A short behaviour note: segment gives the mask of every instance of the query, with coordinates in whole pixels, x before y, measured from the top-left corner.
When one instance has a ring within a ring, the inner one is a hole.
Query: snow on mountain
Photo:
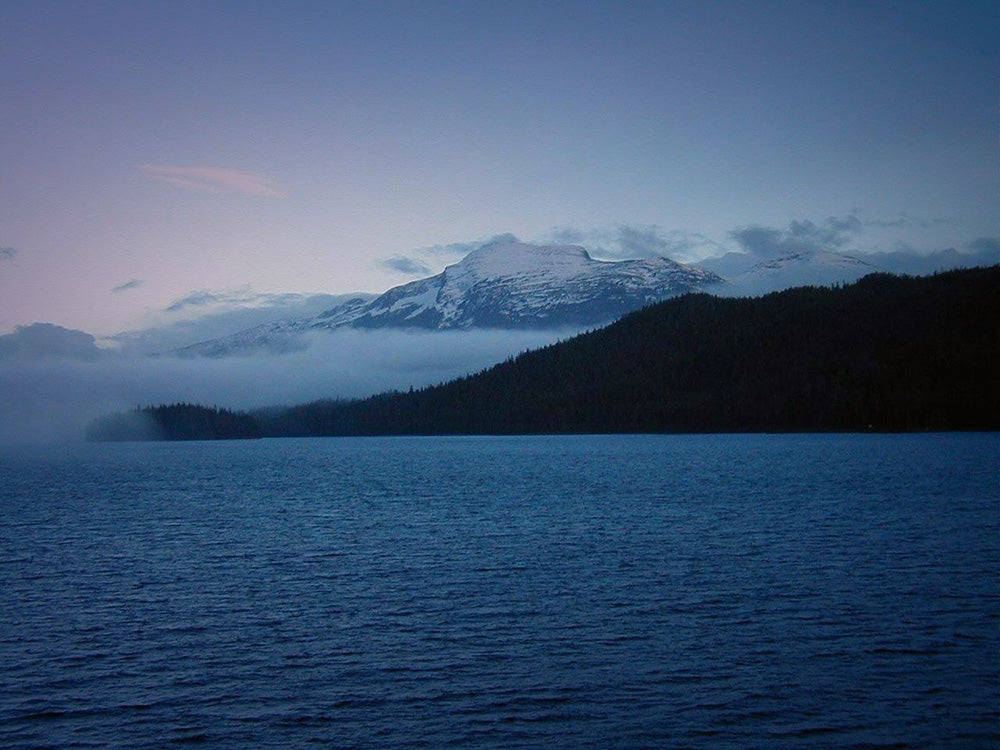
[[[874,270],[873,266],[856,257],[839,253],[813,251],[809,252],[804,251],[790,253],[758,263],[751,269],[750,273],[760,274],[785,272],[795,269],[807,269],[812,270],[821,269],[859,271],[866,273]]]
[[[506,239],[482,246],[436,276],[400,286],[375,299],[350,325],[357,327],[486,328],[544,328],[591,325],[610,321],[625,313],[661,299],[722,281],[712,273],[693,269],[665,258],[611,262],[596,261],[579,246],[537,246]]]
[[[856,257],[836,252],[803,250],[788,253],[756,262],[747,270],[728,277],[726,287],[719,290],[729,296],[739,295],[762,294],[802,285],[827,285],[852,282],[866,275],[880,270],[878,267]],[[712,267],[707,261],[703,266]]]
[[[170,354],[183,357],[221,357],[236,354],[248,354],[264,352],[276,354],[303,350],[306,346],[301,334],[320,327],[336,327],[337,323],[347,324],[356,312],[372,300],[372,295],[359,295],[339,303],[335,306],[313,317],[295,318],[258,325],[227,336],[198,343],[174,350]]]
[[[227,337],[190,346],[175,353],[190,356],[217,356],[257,350],[286,351],[301,347],[300,333],[341,328],[403,328],[436,330],[484,328],[521,329],[582,328],[609,322],[628,312],[677,294],[698,290],[722,282],[722,278],[709,271],[686,266],[665,258],[609,262],[594,260],[582,247],[567,245],[540,246],[522,243],[508,236],[478,248],[440,274],[396,287],[373,300],[353,299],[313,317],[256,327]]]

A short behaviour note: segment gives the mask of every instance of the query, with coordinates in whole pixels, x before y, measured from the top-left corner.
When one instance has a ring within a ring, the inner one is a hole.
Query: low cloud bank
[[[13,333],[0,336],[0,361],[73,360],[93,361],[102,357],[102,351],[96,344],[94,336],[85,332],[64,327],[49,323],[34,323],[16,327]]]
[[[256,293],[248,288],[222,291],[203,290],[195,291],[175,301],[163,310],[161,322],[148,328],[120,333],[106,340],[126,354],[140,355],[164,353],[190,345],[221,337],[256,326],[286,319],[312,317],[348,300],[360,297],[369,298],[375,295],[361,293],[345,295],[287,293],[283,294]]]
[[[487,367],[526,350],[537,348],[573,335],[571,331],[502,332],[498,331],[452,332],[363,331],[347,330],[313,334],[306,350],[285,355],[207,359],[154,358],[106,355],[90,362],[70,359],[0,359],[0,443],[81,440],[86,423],[99,414],[145,405],[185,401],[241,409],[280,404],[293,404],[322,398],[359,397],[391,389],[417,388],[449,380]]]

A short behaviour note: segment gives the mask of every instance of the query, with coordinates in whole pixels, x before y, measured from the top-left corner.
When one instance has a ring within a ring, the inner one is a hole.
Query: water
[[[998,744],[1000,721],[1000,435],[659,436],[266,440],[254,442],[96,445],[0,452],[0,747],[160,746],[191,741],[232,748],[317,745],[341,747],[980,747]]]

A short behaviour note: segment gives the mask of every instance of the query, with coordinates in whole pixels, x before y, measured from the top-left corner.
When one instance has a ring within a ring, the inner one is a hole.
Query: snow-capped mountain
[[[298,336],[304,332],[342,328],[410,328],[435,330],[485,328],[517,329],[582,328],[612,321],[621,315],[665,298],[723,282],[719,275],[662,258],[610,262],[594,260],[581,246],[542,246],[528,244],[506,237],[480,247],[438,275],[396,287],[373,299],[354,298],[314,317],[259,326],[230,336],[190,346],[176,352],[183,355],[219,356],[258,349],[285,351],[302,346]]]
[[[484,245],[438,275],[392,289],[368,305],[350,324],[355,327],[488,328],[544,328],[591,325],[610,321],[645,304],[721,281],[716,275],[682,265],[665,258],[611,262],[596,261],[580,246],[537,246],[506,240]]]
[[[840,253],[820,251],[803,251],[789,253],[755,264],[749,272],[757,275],[785,273],[793,272],[797,270],[807,270],[813,272],[825,269],[838,274],[845,271],[849,273],[855,272],[868,273],[874,270],[872,265],[856,257]]]
[[[728,283],[718,291],[727,295],[761,294],[804,285],[825,285],[853,282],[865,275],[881,270],[876,266],[851,255],[826,251],[801,250],[753,262],[753,255],[732,253],[719,259],[711,259],[700,264],[703,268],[718,270],[731,269],[726,278]]]

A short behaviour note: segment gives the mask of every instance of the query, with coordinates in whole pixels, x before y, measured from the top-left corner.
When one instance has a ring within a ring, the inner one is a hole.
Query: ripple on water
[[[357,439],[151,446],[109,445],[0,453],[0,665],[0,744],[6,747],[198,744],[231,748],[317,744],[342,747],[641,747],[965,747],[997,744],[1000,534],[997,435],[617,436],[612,437]]]

